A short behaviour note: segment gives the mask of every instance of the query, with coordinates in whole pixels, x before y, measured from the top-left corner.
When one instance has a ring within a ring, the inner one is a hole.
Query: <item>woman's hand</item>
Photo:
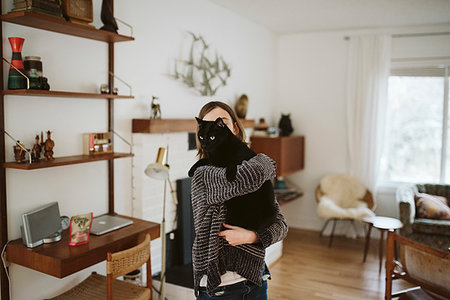
[[[243,227],[234,226],[223,223],[223,226],[228,229],[219,232],[219,236],[223,237],[230,245],[235,246],[243,244],[251,244],[256,242],[259,240],[258,237],[255,232],[242,228]]]

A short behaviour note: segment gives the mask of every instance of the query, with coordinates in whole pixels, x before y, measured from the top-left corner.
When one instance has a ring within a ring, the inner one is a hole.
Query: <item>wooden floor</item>
[[[269,282],[269,288],[268,292],[270,300],[331,299],[384,299],[384,292],[385,280],[384,269],[380,274],[378,270],[378,240],[372,240],[366,263],[362,263],[364,244],[362,239],[352,239],[341,237],[335,237],[332,248],[328,248],[328,237],[319,237],[319,232],[294,229],[290,228],[288,236],[284,241],[282,258],[270,266],[272,278]],[[412,286],[407,283],[398,281],[393,287],[393,291]]]

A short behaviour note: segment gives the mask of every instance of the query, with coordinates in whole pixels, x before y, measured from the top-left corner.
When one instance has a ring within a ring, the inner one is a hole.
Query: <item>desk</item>
[[[41,245],[35,248],[28,248],[23,244],[21,239],[12,241],[7,245],[6,256],[8,261],[59,278],[63,278],[74,273],[105,260],[107,252],[115,252],[130,248],[136,245],[144,240],[147,233],[149,233],[152,240],[160,237],[160,224],[139,219],[121,216],[133,220],[133,224],[100,236],[90,235],[88,244],[76,246],[69,246],[69,230],[63,231],[61,241],[54,243]]]
[[[380,232],[379,249],[379,272],[381,272],[382,263],[383,257],[383,252],[384,232],[388,230],[395,230],[400,228],[404,225],[397,219],[388,217],[374,216],[376,217],[371,217],[363,219],[364,222],[368,223],[369,227],[367,232],[365,245],[364,252],[363,262],[365,262],[369,246],[370,238],[371,231],[372,227],[378,228]]]

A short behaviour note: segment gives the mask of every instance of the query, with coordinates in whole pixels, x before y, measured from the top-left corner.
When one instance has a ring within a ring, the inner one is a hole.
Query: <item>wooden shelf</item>
[[[132,119],[132,133],[157,133],[180,132],[193,132],[197,130],[197,121],[194,118],[190,119]],[[241,120],[242,123],[245,128],[253,128],[255,124],[254,120],[249,119]]]
[[[251,143],[250,148],[257,153],[264,153],[273,159],[277,163],[276,176],[286,176],[303,169],[305,165],[305,136],[299,136],[277,137],[253,136],[249,139]]]
[[[144,240],[146,233],[150,233],[152,241],[160,236],[160,225],[156,223],[128,217],[121,216],[133,220],[133,224],[100,236],[90,235],[88,244],[76,246],[69,246],[69,230],[63,231],[61,241],[54,243],[41,245],[35,248],[28,248],[23,244],[21,239],[12,241],[7,245],[6,256],[8,261],[59,278],[63,278],[88,267],[105,260],[107,252],[116,252],[130,248],[138,244]]]
[[[24,89],[20,89],[16,90],[3,90],[2,93],[4,95],[30,96],[54,97],[73,98],[83,98],[106,99],[132,99],[135,97],[133,96],[120,95],[108,94],[91,93],[73,92],[57,91],[49,90],[51,91],[46,90]]]
[[[81,25],[68,22],[64,19],[49,15],[26,11],[20,11],[16,12],[11,12],[0,16],[2,21],[45,30],[79,37],[111,43],[134,40],[133,37],[118,34],[98,29],[92,26]]]
[[[56,167],[60,166],[76,164],[92,162],[96,161],[109,160],[121,158],[135,156],[131,153],[113,153],[111,154],[85,155],[68,156],[64,157],[58,157],[53,160],[49,161],[42,159],[38,162],[36,162],[29,164],[28,162],[24,163],[10,162],[3,163],[3,167],[24,170],[31,170],[45,168]]]

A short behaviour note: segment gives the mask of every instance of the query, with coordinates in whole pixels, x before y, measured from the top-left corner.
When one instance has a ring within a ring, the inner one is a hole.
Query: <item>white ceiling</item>
[[[219,5],[229,9],[246,18],[266,27],[271,31],[282,34],[286,33],[348,29],[375,27],[382,27],[444,23],[450,22],[450,0],[209,0]]]

